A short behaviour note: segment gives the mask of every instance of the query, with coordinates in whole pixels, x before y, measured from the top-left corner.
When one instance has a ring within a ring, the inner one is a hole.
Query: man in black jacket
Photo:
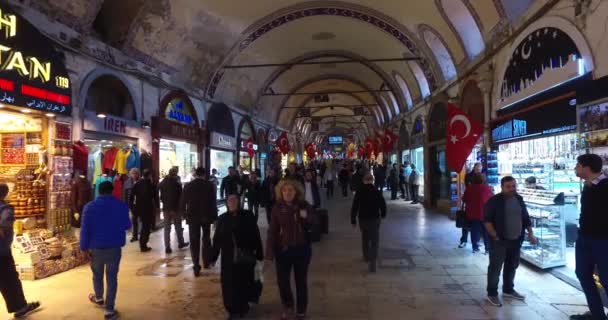
[[[534,236],[528,211],[522,197],[517,194],[516,181],[512,176],[505,176],[501,181],[502,192],[489,199],[484,208],[484,221],[485,227],[491,240],[490,251],[490,261],[488,269],[487,298],[490,303],[498,307],[502,306],[502,302],[498,295],[498,285],[501,271],[504,263],[503,282],[503,296],[524,301],[526,297],[514,290],[514,277],[519,264],[521,247],[526,229],[528,233],[528,239],[531,244],[536,244],[537,240]]]
[[[272,209],[276,201],[275,196],[275,188],[279,181],[277,174],[277,170],[274,168],[270,168],[268,171],[268,175],[264,181],[262,186],[263,192],[262,191],[263,201],[263,205],[266,211],[267,221],[268,225],[270,225]]]
[[[340,185],[341,185],[343,197],[347,197],[348,195],[348,188],[350,176],[346,163],[344,163],[342,168],[339,172],[338,177]]]
[[[182,190],[182,186],[179,180],[178,172],[178,168],[176,167],[169,170],[169,174],[159,183],[160,198],[163,204],[163,209],[165,221],[164,228],[164,234],[165,250],[167,254],[172,254],[171,243],[171,226],[174,225],[176,234],[178,241],[178,245],[179,249],[187,247],[188,243],[184,242],[182,223],[182,216],[180,213],[179,206]]]
[[[368,173],[363,177],[363,184],[356,192],[351,210],[351,224],[356,228],[358,216],[360,229],[362,234],[362,244],[364,260],[369,263],[369,272],[376,272],[376,264],[378,252],[379,237],[380,219],[386,218],[386,204],[381,192],[374,187],[374,179],[372,175]]]
[[[578,320],[603,320],[607,319],[599,292],[594,280],[594,268],[597,268],[602,288],[608,292],[608,216],[606,212],[606,200],[608,196],[608,177],[602,172],[603,162],[601,157],[595,154],[585,154],[578,157],[575,169],[576,175],[586,181],[581,198],[581,211],[579,223],[580,225],[578,238],[576,242],[576,273],[586,297],[590,312],[580,315],[573,315],[569,319]]]
[[[254,213],[256,221],[258,221],[259,213],[259,208],[262,201],[263,188],[262,185],[258,179],[256,172],[251,172],[249,176],[249,181],[246,185],[245,195],[247,199],[248,205],[248,209]]]
[[[155,212],[159,207],[159,200],[157,187],[155,185],[152,181],[151,172],[146,169],[143,173],[143,178],[136,182],[131,191],[129,201],[129,206],[134,215],[140,218],[142,224],[141,229],[141,233],[139,239],[141,252],[148,252],[152,250],[148,245],[149,237],[152,230],[155,224],[156,216]]]
[[[317,184],[314,170],[310,169],[306,171],[305,176],[304,183],[305,199],[312,207],[316,209],[320,207],[320,195],[319,188]]]
[[[202,231],[202,254],[203,265],[206,270],[210,267],[211,259],[210,253],[211,248],[210,227],[217,220],[218,214],[216,203],[216,196],[214,192],[214,187],[212,183],[204,179],[205,173],[205,169],[198,167],[195,173],[195,179],[187,184],[184,189],[181,201],[181,206],[182,210],[185,214],[189,228],[191,247],[191,254],[194,267],[194,273],[198,278],[201,269],[199,257],[201,253],[201,229]]]
[[[223,178],[221,184],[220,191],[220,195],[223,200],[228,196],[234,194],[240,197],[240,191],[239,189],[241,185],[241,179],[237,173],[236,169],[232,166],[228,168],[229,170],[229,175]]]

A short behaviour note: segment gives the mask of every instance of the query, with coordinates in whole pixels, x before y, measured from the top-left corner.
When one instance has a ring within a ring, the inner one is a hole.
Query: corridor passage
[[[330,210],[330,234],[314,247],[310,279],[310,296],[309,319],[320,320],[442,319],[456,320],[489,319],[549,319],[554,320],[567,319],[568,315],[585,311],[585,302],[582,293],[547,273],[540,273],[525,265],[520,267],[516,279],[516,289],[528,296],[525,302],[505,300],[505,305],[501,308],[490,306],[485,299],[487,256],[481,254],[473,255],[470,246],[465,249],[457,249],[460,232],[446,216],[425,210],[420,205],[411,205],[402,200],[388,201],[389,207],[388,216],[381,228],[381,251],[378,273],[369,275],[361,257],[359,232],[349,225],[350,199],[338,198],[324,205]],[[189,252],[185,249],[166,257],[162,243],[162,232],[155,232],[152,241],[153,252],[141,254],[137,245],[131,244],[124,249],[119,281],[117,308],[123,320],[140,319],[225,319],[219,283],[219,266],[199,278],[194,278],[188,258]],[[23,282],[29,300],[39,299],[44,307],[27,319],[33,320],[85,319],[103,319],[103,311],[88,303],[87,296],[92,290],[90,268],[85,266],[43,280]],[[278,319],[281,311],[273,267],[265,273],[265,286],[261,304],[253,308],[247,319]],[[7,319],[6,312],[1,310],[0,318]],[[260,229],[264,235],[266,228],[264,224]]]

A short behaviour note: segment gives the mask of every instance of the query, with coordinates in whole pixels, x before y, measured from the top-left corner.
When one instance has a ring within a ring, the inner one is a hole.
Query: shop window
[[[395,79],[405,99],[407,106],[408,110],[412,108],[413,104],[413,100],[408,86],[406,82],[403,77],[399,74],[395,72]]]
[[[136,112],[133,101],[128,89],[121,80],[113,76],[105,75],[94,80],[88,90],[85,105],[85,109],[99,114],[102,113],[107,115],[111,115],[125,119],[132,120],[136,120]]]
[[[462,41],[469,58],[474,58],[480,54],[485,48],[483,37],[477,23],[469,10],[461,0],[441,0],[441,4],[446,15]]]
[[[424,30],[422,33],[424,40],[433,53],[441,69],[443,76],[445,80],[450,80],[456,77],[457,73],[456,68],[453,61],[451,56],[442,39],[434,32],[430,30]]]

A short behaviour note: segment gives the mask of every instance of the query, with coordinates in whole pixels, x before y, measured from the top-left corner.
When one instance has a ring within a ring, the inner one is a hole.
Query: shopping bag
[[[456,212],[456,227],[459,228],[468,228],[468,224],[465,211],[461,209]]]

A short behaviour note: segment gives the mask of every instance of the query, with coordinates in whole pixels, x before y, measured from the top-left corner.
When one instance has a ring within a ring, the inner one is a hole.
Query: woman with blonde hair
[[[291,270],[294,270],[296,289],[296,319],[305,319],[308,300],[308,290],[307,283],[308,269],[312,255],[311,244],[308,232],[313,212],[313,208],[304,200],[304,190],[301,183],[293,179],[282,179],[275,188],[277,202],[272,210],[271,224],[268,231],[266,257],[269,261],[276,260],[276,271],[281,300],[284,308],[281,319],[291,319],[294,309],[294,299],[290,284]]]

